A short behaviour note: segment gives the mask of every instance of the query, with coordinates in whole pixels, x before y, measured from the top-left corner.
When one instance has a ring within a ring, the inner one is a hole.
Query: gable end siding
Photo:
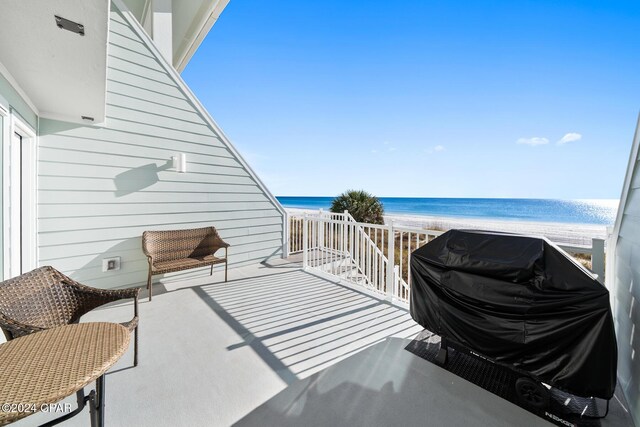
[[[176,74],[169,72],[164,61],[116,7],[112,7],[108,53],[106,122],[104,126],[84,126],[44,119],[40,119],[38,163],[38,247],[40,265],[51,265],[78,280],[97,287],[110,288],[140,285],[146,282],[147,262],[141,250],[142,231],[192,228],[214,225],[226,241],[232,245],[229,251],[230,267],[259,262],[269,258],[282,256],[284,211],[189,94]],[[186,153],[188,173],[178,173],[171,168],[170,158],[178,153]],[[114,256],[121,256],[122,266],[119,271],[102,273],[102,259]],[[180,279],[206,275],[207,268],[166,275]]]

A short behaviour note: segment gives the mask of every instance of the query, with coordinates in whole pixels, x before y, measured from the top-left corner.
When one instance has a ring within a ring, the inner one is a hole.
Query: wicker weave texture
[[[204,261],[204,258],[213,255],[218,249],[230,246],[221,239],[215,227],[203,227],[205,228],[163,231],[145,231],[142,238],[144,255],[153,257],[153,264],[181,260],[191,258],[191,259]]]
[[[173,272],[208,265],[226,263],[226,258],[218,258],[212,255],[204,257],[198,258],[189,258],[160,262],[154,262],[152,265],[152,273],[157,274]]]
[[[142,238],[142,249],[148,260],[149,268],[147,282],[147,288],[149,292],[149,301],[151,301],[153,292],[151,276],[205,266],[211,266],[211,275],[213,271],[213,265],[225,263],[225,283],[227,279],[227,249],[230,245],[223,241],[214,226],[194,229],[159,231],[144,231]],[[225,248],[225,258],[214,257],[214,253],[221,248]]]
[[[50,266],[44,266],[0,283],[0,326],[3,330],[8,340],[42,330],[77,322],[81,316],[95,308],[104,304],[126,298],[137,298],[139,292],[137,288],[118,290],[106,290],[89,287],[81,284],[59,272]],[[123,324],[131,330],[137,326],[138,319],[134,316],[134,320]]]
[[[0,404],[33,405],[38,409],[44,404],[55,403],[79,390],[100,376],[124,354],[130,341],[130,332],[120,324],[102,322],[76,324],[50,329],[13,340],[0,346]],[[31,412],[0,412],[0,427],[31,414]]]

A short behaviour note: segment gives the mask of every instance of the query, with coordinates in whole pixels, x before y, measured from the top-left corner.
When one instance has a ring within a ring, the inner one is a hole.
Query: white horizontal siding
[[[90,253],[85,255],[81,255],[65,257],[58,257],[43,259],[43,264],[50,265],[54,265],[61,270],[73,270],[78,262],[82,263],[85,270],[92,269],[96,272],[101,272],[102,263],[101,259]],[[274,244],[277,244],[277,239],[265,240],[257,242],[252,242],[245,244],[238,244],[234,246],[233,254],[237,258],[243,255],[249,254],[254,251],[272,248]],[[146,272],[147,263],[146,259],[138,257],[137,254],[140,250],[140,246],[134,249],[123,249],[118,246],[118,252],[124,262],[133,265],[132,263],[144,263],[143,270]],[[220,254],[224,254],[223,250]],[[146,280],[146,273],[144,276]]]
[[[193,108],[186,99],[173,97],[169,95],[152,91],[151,90],[130,85],[114,80],[108,81],[109,89],[109,94],[113,94],[126,96],[134,100],[142,100],[151,103],[153,103],[187,111],[193,111]]]
[[[618,345],[618,377],[621,387],[625,394],[630,406],[630,411],[636,423],[640,423],[640,337],[640,157],[640,152],[638,148],[640,144],[640,119],[633,144],[631,157],[625,179],[625,189],[616,224],[617,235],[614,235],[615,253],[611,266],[613,271],[609,273],[609,278],[614,283],[607,283],[613,294],[614,315]]]
[[[138,263],[134,266],[123,266],[120,271],[110,274],[101,272],[99,268],[84,270],[78,274],[82,276],[82,280],[96,287],[107,288],[112,288],[114,283],[125,284],[118,287],[127,287],[129,283],[134,283],[137,279],[141,268],[146,269],[147,264],[145,260],[144,264]],[[170,282],[176,280],[183,280],[191,278],[200,278],[209,276],[209,267],[204,268],[194,269],[181,272],[168,274],[159,279],[160,276],[154,276],[154,283],[163,282]],[[237,256],[234,262],[234,268],[256,263],[255,259],[249,259],[243,254]],[[273,256],[272,249],[265,250],[254,250],[251,255],[259,259],[266,259]],[[214,278],[221,279],[224,266],[214,266]],[[154,294],[158,293],[158,289],[154,289]],[[136,270],[129,273],[129,268]]]
[[[45,263],[60,259],[71,259],[83,256],[91,256],[100,255],[109,250],[116,244],[120,243],[119,250],[123,253],[126,251],[139,251],[141,246],[140,242],[136,240],[130,240],[120,241],[117,239],[110,239],[84,243],[72,243],[65,245],[65,253],[59,251],[58,244],[50,246],[42,246],[40,249],[40,260]],[[244,234],[239,235],[233,230],[229,230],[226,234],[226,239],[234,248],[234,252],[242,252],[238,250],[242,246],[250,246],[256,241],[256,237],[262,242],[276,240],[281,238],[281,229],[277,228],[271,232],[260,233],[254,232],[248,235]]]
[[[91,245],[98,242],[110,242],[108,247],[112,247],[117,243],[125,244],[124,240],[133,235],[138,236],[148,228],[144,227],[121,227],[119,228],[113,228],[48,232],[40,234],[40,240],[39,244],[41,250],[48,247],[59,248],[63,245],[65,249],[70,248],[77,252],[77,246],[84,246],[86,252],[90,252]],[[282,223],[268,219],[266,220],[256,220],[254,224],[250,224],[245,221],[238,221],[235,223],[228,221],[223,224],[224,230],[225,238],[230,238],[238,236],[250,236],[263,234],[271,232],[281,233],[282,229]],[[172,226],[157,226],[156,229],[160,230],[165,229],[172,229]],[[131,246],[140,246],[140,242],[136,239]],[[194,223],[193,227],[199,226]],[[206,226],[207,222],[201,225]]]
[[[177,108],[173,105],[160,104],[160,103],[135,98],[117,93],[110,92],[107,98],[107,104],[115,108],[119,106],[127,105],[127,108],[132,111],[141,111],[157,115],[157,116],[168,117],[182,120],[186,122],[201,123],[201,117],[193,111]]]
[[[80,177],[93,176],[99,178],[109,178],[131,169],[129,167],[112,165],[96,164],[90,164],[73,162],[53,161],[41,161],[39,170],[41,175],[56,176],[67,176]],[[234,166],[217,166],[215,175],[210,172],[211,165],[207,165],[191,163],[188,171],[193,174],[199,174],[208,179],[214,179],[218,176],[225,175],[244,177],[249,177],[248,173],[244,169]],[[179,175],[174,180],[191,179],[189,178],[180,178],[186,175]],[[68,166],[73,164],[73,167]]]
[[[109,142],[88,138],[84,139],[72,136],[66,138],[61,135],[52,135],[47,137],[46,145],[40,146],[41,160],[45,161],[49,160],[59,162],[104,165],[104,159],[109,159],[109,165],[117,166],[136,167],[140,165],[140,161],[134,159],[142,159],[156,161],[159,165],[168,164],[172,156],[178,152],[186,153],[188,164],[211,166],[209,165],[218,165],[236,167],[242,167],[223,148],[211,147],[207,149],[208,153],[199,153],[192,151],[198,149],[197,145],[184,146],[193,150],[180,150],[178,143],[174,149],[165,148],[161,145],[169,145],[171,141],[162,144],[158,140],[158,147],[151,147],[141,144],[136,146],[136,150],[131,152],[129,143],[114,141]],[[131,133],[128,140],[131,141]]]
[[[273,207],[270,202],[226,202],[214,203],[171,203],[159,204],[155,203],[143,204],[85,204],[81,211],[76,204],[60,204],[47,206],[47,213],[50,218],[65,218],[114,216],[137,215],[147,215],[151,212],[162,212],[166,214],[179,214],[202,213],[219,212],[217,213],[230,212],[236,212],[240,211],[247,212],[257,211],[266,212],[270,212]]]
[[[147,262],[141,251],[141,235],[143,231],[202,227],[214,225],[230,245],[230,265],[242,265],[282,255],[283,215],[279,206],[268,195],[187,96],[176,81],[114,7],[112,12],[108,63],[106,125],[84,126],[42,119],[40,124],[38,199],[39,259],[41,265],[51,265],[87,284],[100,287],[122,287],[140,285],[146,281]],[[171,170],[170,158],[180,152],[187,155],[187,173],[181,174]],[[121,256],[121,271],[102,273],[102,258]],[[208,268],[172,274],[173,279],[208,274]]]
[[[216,223],[224,221],[255,220],[262,220],[268,218],[279,218],[279,216],[271,210],[258,210],[256,211],[214,212],[177,213],[155,212],[144,215],[108,215],[76,217],[72,218],[41,217],[38,221],[42,232],[57,230],[80,230],[103,229],[106,225],[110,228],[119,227],[144,227],[150,224],[168,226],[176,224],[205,223],[209,221]]]
[[[270,200],[262,194],[250,193],[207,193],[185,192],[181,193],[169,192],[165,193],[161,192],[139,192],[135,194],[118,197],[114,192],[75,191],[71,193],[66,191],[64,204],[79,204],[88,205],[93,203],[128,204],[136,203],[140,204],[145,203],[195,203],[216,202],[239,201],[257,201]],[[55,191],[41,191],[38,196],[40,206],[45,204],[52,205],[59,204],[60,199]]]
[[[41,184],[40,189],[43,191],[49,190],[56,191],[95,191],[114,192],[119,191],[126,192],[137,189],[140,185],[140,181],[128,180],[117,183],[107,179],[86,177],[82,178],[46,177],[41,177]],[[192,192],[228,192],[257,193],[261,191],[257,185],[248,183],[228,183],[216,184],[197,182],[159,181],[150,186],[148,191],[177,192],[187,191]]]

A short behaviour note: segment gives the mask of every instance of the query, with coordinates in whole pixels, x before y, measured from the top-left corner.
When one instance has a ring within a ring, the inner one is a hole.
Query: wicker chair
[[[121,299],[134,298],[134,318],[130,321],[121,324],[134,333],[134,367],[138,364],[138,296],[140,289],[136,288],[117,290],[106,290],[89,287],[79,283],[61,273],[50,266],[44,266],[0,283],[0,327],[3,331],[7,340],[63,325],[79,322],[80,317],[97,307]]]
[[[150,302],[152,298],[152,276],[162,274],[211,265],[211,276],[213,273],[213,265],[225,263],[225,271],[224,280],[227,281],[227,261],[229,244],[223,241],[214,227],[203,227],[205,228],[159,231],[144,231],[142,237],[142,249],[148,260],[149,267],[147,285]],[[222,248],[226,251],[224,258],[214,256],[215,252]]]

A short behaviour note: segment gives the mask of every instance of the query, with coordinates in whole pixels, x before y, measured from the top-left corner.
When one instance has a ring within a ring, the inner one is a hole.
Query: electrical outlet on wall
[[[107,258],[103,259],[102,266],[102,271],[104,272],[118,270],[120,269],[121,262],[120,257],[114,257],[110,258]]]

